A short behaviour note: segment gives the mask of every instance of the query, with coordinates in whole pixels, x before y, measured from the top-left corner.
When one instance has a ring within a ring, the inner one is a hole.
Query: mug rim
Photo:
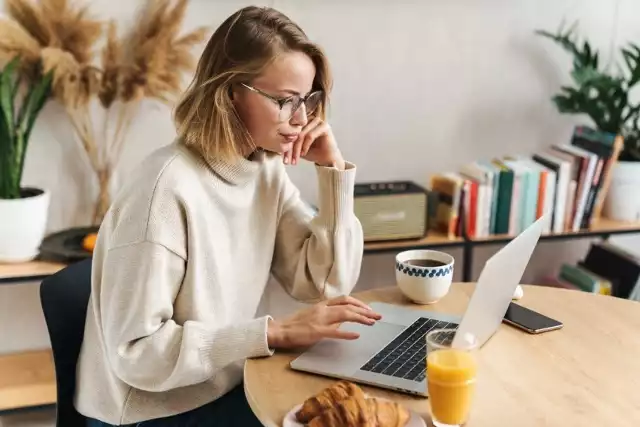
[[[439,269],[445,267],[454,265],[454,257],[445,252],[434,250],[421,250],[409,250],[398,253],[395,258],[397,263],[417,269]],[[405,262],[411,259],[426,259],[439,261],[444,263],[444,265],[438,266],[418,266]]]

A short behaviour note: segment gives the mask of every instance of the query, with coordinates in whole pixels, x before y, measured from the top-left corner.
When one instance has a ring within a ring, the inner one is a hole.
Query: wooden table
[[[532,286],[524,286],[524,297],[519,303],[564,322],[563,329],[539,335],[530,335],[504,324],[478,354],[480,367],[477,392],[468,427],[481,426],[636,426],[640,426],[640,303],[571,290]],[[248,360],[245,366],[245,392],[251,408],[265,426],[280,426],[284,416],[291,408],[335,381],[325,377],[292,371],[288,363],[299,354],[280,352],[269,358]],[[473,284],[454,284],[450,293],[436,305],[428,306],[429,310],[462,314],[473,290]],[[396,400],[419,413],[430,422],[428,398],[415,397],[363,385],[366,393]],[[425,308],[405,301],[395,287],[361,293],[354,296],[366,301],[381,301],[406,305],[416,309]]]

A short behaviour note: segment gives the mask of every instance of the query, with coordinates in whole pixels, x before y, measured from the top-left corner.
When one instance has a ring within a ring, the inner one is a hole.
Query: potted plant
[[[556,34],[545,31],[539,31],[535,33],[552,40],[572,55],[571,85],[562,86],[560,92],[553,97],[553,101],[560,113],[579,114],[587,115],[599,130],[616,134],[624,137],[624,146],[617,163],[612,169],[611,183],[605,202],[605,212],[608,218],[624,221],[640,221],[640,154],[640,102],[634,102],[629,94],[640,82],[640,47],[632,42],[620,49],[623,64],[615,63],[605,67],[601,64],[599,52],[586,40],[581,42],[576,34],[575,25],[566,31],[561,29]]]
[[[18,57],[14,57],[0,72],[0,262],[21,262],[31,260],[37,256],[40,244],[45,234],[49,202],[49,193],[44,189],[21,186],[28,143],[35,122],[49,95],[52,79],[50,74],[42,75],[38,78],[24,80],[20,71],[20,63]]]

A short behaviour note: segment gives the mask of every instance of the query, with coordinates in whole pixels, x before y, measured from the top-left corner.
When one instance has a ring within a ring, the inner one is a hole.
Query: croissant
[[[348,381],[338,381],[331,386],[323,390],[319,394],[308,399],[304,402],[301,408],[296,414],[296,419],[301,423],[306,424],[326,410],[331,408],[341,401],[353,397],[364,401],[364,394],[360,387]]]
[[[375,420],[370,411],[367,400],[357,397],[351,397],[338,403],[330,409],[327,410],[311,420],[307,427],[378,427]]]
[[[403,427],[408,423],[410,416],[409,410],[395,402],[376,399],[374,398],[365,400],[358,397],[352,397],[342,401],[311,420],[307,427]]]
[[[372,425],[376,427],[404,427],[408,422],[410,418],[410,413],[405,407],[395,402],[379,400],[379,399],[372,398],[366,400],[373,424]]]

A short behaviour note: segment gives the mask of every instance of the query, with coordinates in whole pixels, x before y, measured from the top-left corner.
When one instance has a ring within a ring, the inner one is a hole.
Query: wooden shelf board
[[[18,280],[39,279],[46,277],[55,273],[65,267],[65,264],[47,261],[30,261],[32,262],[18,263],[0,263],[0,281],[7,282],[13,280]]]
[[[56,403],[56,393],[55,372],[52,354],[50,350],[37,350],[10,354],[0,355],[0,411],[5,411],[29,407],[51,405]]]
[[[450,245],[454,246],[463,243],[464,241],[461,237],[457,238],[450,238],[443,234],[430,230],[427,236],[421,239],[401,240],[374,242],[365,243],[364,248],[365,252],[372,251],[398,249],[400,250],[405,249],[410,249],[414,247],[439,246],[446,246]]]
[[[371,252],[393,250],[405,250],[418,247],[439,246],[458,246],[464,244],[464,239],[460,237],[450,238],[443,234],[435,232],[430,230],[428,235],[421,239],[374,242],[365,243],[364,248],[365,252]],[[640,222],[621,222],[603,218],[595,222],[589,229],[581,230],[574,232],[570,231],[566,232],[558,233],[543,234],[542,239],[579,237],[595,234],[611,234],[631,232],[636,232],[640,233]],[[475,238],[469,239],[473,242],[493,242],[508,241],[515,236],[500,234],[502,235],[492,235],[487,237]]]
[[[592,224],[590,228],[577,231],[567,231],[560,233],[546,233],[542,235],[542,239],[563,237],[567,238],[585,236],[593,234],[612,234],[637,231],[640,234],[640,222],[623,222],[602,218]],[[475,242],[498,241],[508,240],[514,237],[510,235],[492,235],[490,236],[470,239]]]

